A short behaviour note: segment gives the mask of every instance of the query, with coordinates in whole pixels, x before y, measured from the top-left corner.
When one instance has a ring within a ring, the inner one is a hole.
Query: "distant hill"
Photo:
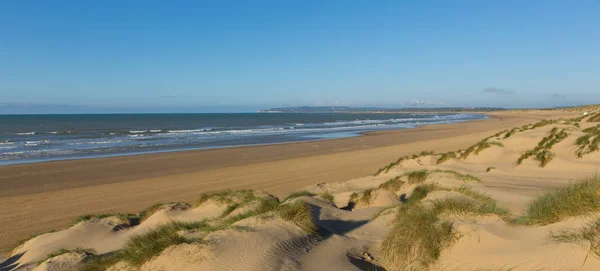
[[[506,110],[502,108],[486,107],[438,107],[434,108],[430,107],[424,108],[413,107],[407,108],[395,108],[373,107],[358,107],[336,106],[300,106],[298,107],[288,107],[272,108],[258,111],[258,112],[269,113],[328,113],[370,113],[374,112],[379,113],[415,112],[482,112]]]

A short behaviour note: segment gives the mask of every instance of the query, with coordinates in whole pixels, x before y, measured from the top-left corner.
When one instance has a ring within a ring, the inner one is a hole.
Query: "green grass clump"
[[[586,134],[578,138],[576,142],[577,148],[576,155],[580,158],[587,154],[600,150],[600,125],[595,126],[587,128],[582,131]]]
[[[587,119],[587,122],[600,122],[600,113],[596,113],[598,114],[592,115]]]
[[[583,228],[575,230],[565,230],[558,233],[551,233],[550,236],[555,242],[570,243],[580,243],[586,239],[590,245],[590,249],[596,256],[600,256],[600,219],[591,223],[587,226]]]
[[[502,147],[505,146],[501,143],[499,142],[493,142],[487,141],[490,139],[488,138],[485,139],[471,146],[461,153],[460,158],[464,159],[468,158],[471,154],[473,154],[477,155],[482,151],[493,146],[498,146]]]
[[[453,176],[459,180],[464,181],[482,182],[481,179],[473,175],[469,174],[463,174],[453,170],[444,170],[436,169],[438,170],[433,170],[432,173],[445,173],[453,175]]]
[[[281,218],[287,221],[294,223],[305,231],[310,234],[317,234],[317,227],[312,216],[311,209],[307,203],[302,201],[298,201],[291,204],[282,205],[277,209],[277,213],[281,216]]]
[[[365,205],[369,205],[372,203],[373,197],[373,193],[374,189],[367,189],[363,191],[361,196],[357,202]]]
[[[441,164],[451,159],[456,159],[458,158],[455,152],[449,152],[442,154],[437,160],[436,164]]]
[[[140,267],[144,263],[160,253],[168,247],[186,243],[193,243],[195,240],[188,239],[179,234],[182,227],[178,224],[173,223],[156,228],[142,235],[132,237],[125,245],[123,249],[118,252],[120,259],[136,267]]]
[[[435,184],[422,184],[414,188],[408,199],[407,204],[413,204],[420,201],[426,197],[429,193],[434,191],[438,189],[439,187]]]
[[[533,124],[533,127],[531,129],[539,128],[545,126],[550,125],[556,122],[555,120],[549,119],[547,120],[543,120],[537,123]]]
[[[550,224],[572,216],[583,215],[594,212],[600,211],[600,176],[596,175],[578,182],[572,182],[552,192],[547,193],[537,197],[529,204],[526,212],[523,216],[516,219],[514,223],[527,225],[538,224]]]
[[[401,268],[409,268],[426,267],[430,265],[438,259],[443,249],[450,246],[457,237],[452,227],[452,223],[440,219],[437,212],[417,204],[410,207],[400,207],[393,227],[382,243],[381,249],[383,258],[387,266],[392,266],[402,270]]]
[[[542,139],[534,149],[527,151],[519,157],[517,161],[517,165],[523,164],[521,163],[530,157],[534,156],[539,163],[539,167],[544,167],[551,162],[555,155],[550,151],[554,145],[560,142],[568,137],[569,133],[564,129],[559,131],[557,127],[554,127],[547,136]]]
[[[398,191],[404,184],[403,180],[402,182],[401,180],[401,176],[397,176],[393,178],[388,180],[387,182],[383,183],[378,187],[381,189],[385,189],[389,191],[394,192]]]
[[[407,202],[400,206],[393,226],[389,233],[384,240],[381,249],[384,262],[390,270],[425,269],[434,263],[439,257],[443,249],[450,247],[459,237],[453,229],[451,222],[440,218],[442,214],[447,213],[461,215],[482,215],[493,214],[505,217],[509,211],[497,206],[495,200],[485,194],[474,191],[469,187],[465,186],[457,188],[445,188],[434,184],[418,185],[411,194]],[[456,191],[472,198],[472,200],[466,199],[450,199],[434,201],[431,209],[425,206],[420,202],[429,193],[436,190]]]
[[[331,193],[327,192],[325,192],[320,195],[321,199],[322,198],[333,205],[334,205],[334,197]]]
[[[419,170],[417,171],[413,171],[406,173],[407,178],[410,185],[415,184],[421,183],[425,181],[426,181],[427,178],[429,174],[430,173],[426,170]]]
[[[305,190],[304,191],[300,191],[292,193],[286,196],[282,201],[283,202],[288,201],[288,200],[300,197],[310,197],[315,196],[315,194]]]

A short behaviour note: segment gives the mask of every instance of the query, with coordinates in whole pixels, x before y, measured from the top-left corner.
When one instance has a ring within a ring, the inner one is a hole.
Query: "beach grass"
[[[311,211],[311,207],[307,203],[302,201],[298,201],[291,204],[286,204],[282,205],[277,209],[277,213],[280,215],[283,220],[291,222],[295,224],[309,234],[317,234],[317,226],[313,218]]]
[[[327,192],[325,192],[319,195],[319,196],[328,202],[333,205],[335,205],[334,202],[334,197],[331,193]]]
[[[554,159],[555,155],[551,151],[552,147],[556,144],[562,141],[568,137],[569,133],[564,129],[559,131],[557,127],[554,127],[547,136],[542,139],[535,148],[527,151],[519,157],[517,161],[517,165],[521,165],[523,161],[533,156],[537,160],[540,167],[544,167]]]
[[[404,268],[417,268],[426,267],[430,265],[438,259],[443,249],[450,246],[456,238],[451,222],[440,219],[437,212],[434,210],[426,208],[419,204],[416,204],[409,207],[403,206],[398,209],[394,225],[384,240],[381,246],[381,252],[387,267],[393,266],[397,270],[407,270]]]
[[[439,158],[438,158],[436,163],[439,164],[441,164],[451,159],[457,159],[458,157],[456,153],[457,152],[449,152],[441,154]]]
[[[528,207],[524,215],[515,219],[514,223],[528,225],[539,224],[543,225],[557,222],[569,217],[587,214],[600,211],[600,175],[595,175],[576,182],[572,182],[554,191],[543,194],[537,197],[529,203]]]
[[[407,178],[408,182],[410,185],[422,183],[426,181],[429,174],[430,173],[426,170],[418,170],[416,171],[412,171],[405,174]]]
[[[482,182],[480,178],[476,176],[469,174],[463,174],[453,170],[447,170],[435,169],[437,170],[432,170],[431,173],[444,173],[453,175],[456,179],[463,181],[465,181]]]
[[[502,143],[495,141],[490,142],[488,137],[485,139],[471,146],[465,150],[460,154],[460,159],[464,159],[468,158],[471,154],[477,155],[482,151],[493,146],[505,147]]]
[[[600,113],[596,113],[598,114],[592,115],[587,119],[587,122],[600,122]]]
[[[390,179],[384,183],[383,183],[378,187],[389,191],[394,192],[398,191],[405,183],[405,182],[401,180],[401,177],[403,176],[397,176],[391,179]]]
[[[600,256],[600,218],[590,223],[586,226],[580,229],[568,230],[564,230],[557,233],[551,232],[550,235],[551,239],[556,242],[567,243],[577,243],[581,244],[584,241],[588,241],[590,246],[590,251],[594,253],[596,256]]]
[[[577,148],[576,153],[577,157],[581,158],[585,155],[600,150],[600,124],[583,130],[582,132],[587,133],[576,140],[576,144]]]

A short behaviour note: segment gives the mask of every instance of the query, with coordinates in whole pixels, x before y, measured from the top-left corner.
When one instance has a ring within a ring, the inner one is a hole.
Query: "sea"
[[[411,128],[429,124],[453,123],[488,118],[479,114],[444,114],[362,113],[216,113],[214,114],[92,114],[70,115],[0,115],[0,165],[30,163],[57,160],[115,156],[172,151],[215,148],[303,141],[359,136],[364,132],[380,130]]]

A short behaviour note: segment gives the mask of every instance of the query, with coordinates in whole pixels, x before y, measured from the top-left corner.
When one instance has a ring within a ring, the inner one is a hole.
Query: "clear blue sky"
[[[600,103],[600,1],[400,1],[129,1],[8,1],[0,1],[0,106],[9,111],[24,107],[33,112],[86,112],[91,110],[122,111],[126,108],[132,111],[245,111],[277,106],[296,105],[404,106],[417,105],[532,107]]]

